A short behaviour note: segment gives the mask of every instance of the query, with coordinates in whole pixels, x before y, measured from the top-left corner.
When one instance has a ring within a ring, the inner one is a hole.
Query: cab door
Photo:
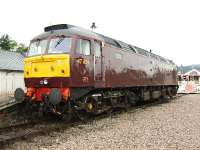
[[[93,86],[94,81],[93,62],[93,56],[91,52],[91,48],[92,42],[88,39],[81,38],[77,38],[75,44],[76,45],[75,48],[74,55],[72,60],[73,62],[71,68],[71,72],[73,84],[73,86],[80,87]]]
[[[102,66],[103,68],[102,59],[103,59],[102,52],[102,48],[101,43],[100,41],[96,41],[95,39],[94,44],[94,80],[96,85],[103,80],[103,70]]]

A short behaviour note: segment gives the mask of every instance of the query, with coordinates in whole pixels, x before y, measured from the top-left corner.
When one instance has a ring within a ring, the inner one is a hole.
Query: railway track
[[[66,123],[59,120],[53,121],[55,120],[48,120],[36,122],[27,121],[21,122],[15,122],[17,123],[6,127],[0,128],[0,148],[1,148],[18,140],[23,139],[33,138],[33,137],[41,135],[47,135],[52,132],[58,132],[64,130],[71,127],[83,124],[83,122],[76,119],[69,123]],[[180,97],[186,95],[184,94],[177,94],[177,96],[170,99],[165,99],[164,101],[161,99],[142,103],[134,107],[130,107],[125,110],[126,111],[132,113],[140,109],[144,109],[153,106],[160,104],[166,103],[174,100],[180,98]],[[124,109],[119,109],[109,113],[105,113],[97,116],[91,117],[84,121],[84,123],[90,123],[94,121],[94,120],[98,120],[109,116],[113,117],[117,117],[117,115],[124,111],[122,110]]]

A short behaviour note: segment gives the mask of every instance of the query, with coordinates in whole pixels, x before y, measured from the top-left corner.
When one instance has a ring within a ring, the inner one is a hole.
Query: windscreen
[[[31,42],[29,49],[28,56],[31,56],[44,54],[44,53],[47,48],[48,40],[39,40]]]
[[[48,53],[65,53],[70,52],[71,47],[72,43],[72,39],[67,37],[56,37],[58,38],[54,38],[50,40],[50,42],[49,46]]]
[[[72,38],[66,37],[60,36],[62,37],[56,37],[56,38],[40,40],[32,41],[29,48],[28,56],[43,55],[41,54],[48,53],[50,54],[55,53],[66,53],[70,52],[71,47],[72,43]],[[47,49],[47,53],[46,51]]]

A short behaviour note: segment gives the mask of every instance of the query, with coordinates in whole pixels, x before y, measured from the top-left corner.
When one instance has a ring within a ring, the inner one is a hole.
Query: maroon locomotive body
[[[166,96],[172,96],[176,94],[177,90],[177,67],[173,62],[157,55],[135,46],[127,44],[121,41],[110,38],[79,27],[64,24],[46,27],[45,32],[31,40],[30,49],[27,57],[25,61],[25,84],[27,88],[27,91],[23,97],[22,91],[18,90],[16,93],[16,99],[22,99],[34,103],[38,103],[43,107],[47,104],[50,109],[61,114],[67,110],[68,113],[73,108],[79,112],[95,113],[96,114],[115,107],[124,107],[130,104],[133,105],[139,101],[154,99]]]

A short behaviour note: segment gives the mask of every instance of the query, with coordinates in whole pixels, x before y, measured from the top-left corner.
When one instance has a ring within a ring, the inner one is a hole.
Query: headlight
[[[45,80],[43,81],[44,85],[47,85],[49,83],[47,82],[49,81]]]

